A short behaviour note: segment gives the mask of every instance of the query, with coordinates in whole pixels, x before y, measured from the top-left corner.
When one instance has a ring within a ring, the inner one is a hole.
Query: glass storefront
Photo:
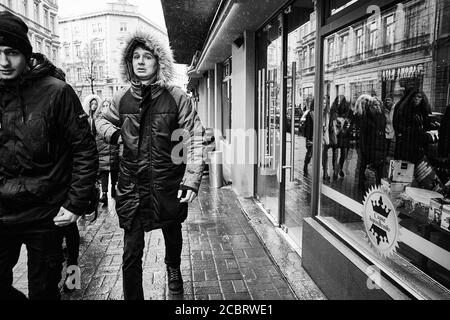
[[[434,292],[429,292],[430,284],[440,285],[443,293],[450,289],[450,202],[445,198],[450,196],[449,135],[449,35],[448,23],[450,4],[446,1],[421,1],[411,0],[399,2],[323,37],[323,79],[324,97],[322,106],[322,166],[321,170],[322,192],[320,203],[319,220],[340,234],[385,273],[417,294],[433,297]],[[388,216],[389,211],[380,198],[365,208],[363,204],[376,187],[388,194],[397,214],[400,226],[396,247],[386,259],[375,253],[371,245],[370,232],[378,240],[394,245],[394,241],[386,230],[367,229],[364,222],[364,210],[372,210],[381,218]]]
[[[450,2],[443,0],[409,0],[405,1],[334,1],[323,8],[335,21],[316,31],[316,13],[311,1],[295,1],[288,5],[256,33],[258,156],[256,194],[261,204],[301,248],[302,219],[312,214],[320,222],[391,279],[417,298],[450,296],[450,202],[445,199],[450,196],[450,132]],[[380,255],[371,243],[372,235],[380,242],[390,243],[390,230],[366,229],[363,212],[370,209],[384,221],[392,210],[397,216],[399,232],[389,254]],[[377,190],[386,195],[394,207],[388,210],[381,197],[371,204],[367,200]],[[354,16],[347,14],[355,6],[371,8]],[[313,181],[320,182],[318,196],[314,197]],[[319,138],[313,134],[316,123],[321,128]],[[320,159],[312,158],[314,148],[319,148]],[[320,166],[320,177],[313,174],[313,166]],[[321,87],[317,90],[317,70],[320,70]],[[318,210],[314,213],[312,200],[317,198]],[[316,57],[320,57],[321,65],[317,67]]]

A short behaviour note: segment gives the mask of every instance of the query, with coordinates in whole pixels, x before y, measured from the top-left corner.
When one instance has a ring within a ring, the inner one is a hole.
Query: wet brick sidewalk
[[[296,300],[297,298],[277,267],[271,259],[243,212],[239,202],[231,188],[209,189],[207,177],[205,177],[199,195],[190,208],[188,220],[183,224],[183,236],[184,242],[181,265],[184,282],[184,296],[172,297],[168,293],[164,260],[164,241],[160,230],[145,234],[146,245],[144,255],[143,271],[144,293],[146,299],[156,300],[173,299],[182,300]],[[81,289],[69,294],[63,294],[63,300],[123,300],[121,262],[122,264],[123,232],[118,226],[118,220],[114,209],[114,200],[110,199],[109,208],[104,208],[96,223],[80,231],[81,239],[80,253],[81,281]],[[19,262],[14,269],[14,286],[27,294],[26,251],[23,247]]]

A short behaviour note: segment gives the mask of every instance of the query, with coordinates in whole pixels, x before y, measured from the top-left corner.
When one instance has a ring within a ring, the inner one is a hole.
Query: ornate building
[[[60,41],[58,29],[58,5],[57,0],[0,0],[0,10],[8,10],[21,17],[28,26],[29,28],[29,36],[34,52],[39,52],[45,54],[53,63],[57,64],[59,63],[58,58],[60,45]]]
[[[151,31],[163,37],[167,37],[166,31],[139,13],[139,8],[123,0],[108,4],[106,9],[102,11],[69,17],[61,18],[59,22],[61,33],[62,48],[61,53],[62,65],[67,75],[67,79],[82,100],[88,94],[94,93],[103,98],[111,97],[124,85],[120,75],[120,65],[121,53],[128,36],[136,30]]]

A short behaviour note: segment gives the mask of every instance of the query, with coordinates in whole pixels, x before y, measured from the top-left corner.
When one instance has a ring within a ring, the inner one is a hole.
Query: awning
[[[174,55],[176,63],[190,64],[194,55],[197,50],[202,50],[203,45],[208,34],[209,29],[220,4],[221,0],[161,0],[162,6],[169,39]]]

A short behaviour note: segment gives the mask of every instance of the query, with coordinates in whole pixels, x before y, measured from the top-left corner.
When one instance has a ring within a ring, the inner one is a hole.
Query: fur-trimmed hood
[[[93,117],[94,119],[97,117],[101,110],[101,104],[102,102],[99,96],[95,94],[90,94],[84,98],[82,105],[85,113],[90,116],[90,102],[94,99],[96,99],[98,103],[98,107],[95,112]]]
[[[126,45],[122,51],[121,64],[121,73],[124,80],[129,82],[137,80],[134,75],[131,60],[133,52],[137,45],[140,44],[150,49],[157,59],[157,74],[155,83],[163,87],[167,86],[172,82],[174,75],[174,62],[173,55],[168,42],[162,38],[152,33],[140,31],[137,31],[126,40]]]

